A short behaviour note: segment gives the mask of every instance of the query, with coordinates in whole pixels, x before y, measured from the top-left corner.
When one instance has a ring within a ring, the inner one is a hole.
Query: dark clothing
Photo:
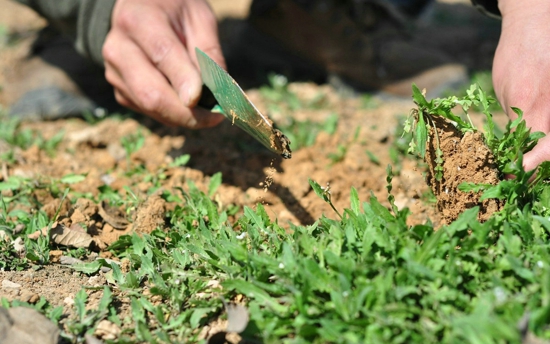
[[[474,6],[484,13],[488,15],[496,17],[500,17],[501,15],[500,11],[498,7],[498,1],[496,0],[471,0]]]
[[[79,53],[91,59],[98,64],[103,65],[103,58],[101,52],[105,38],[110,28],[111,13],[116,0],[15,0],[30,7],[50,22],[53,27],[63,34],[69,36],[75,43],[75,47]]]
[[[75,47],[79,53],[102,65],[103,59],[101,52],[105,38],[110,28],[111,14],[116,0],[15,0],[30,7],[44,17],[58,30],[62,33],[69,36],[75,43]],[[417,14],[430,0],[391,0],[390,2],[398,8],[410,14]],[[474,5],[487,14],[495,16],[500,16],[497,0],[471,0]],[[278,0],[254,0],[254,2],[275,2]],[[316,0],[294,0],[298,2],[310,2]]]

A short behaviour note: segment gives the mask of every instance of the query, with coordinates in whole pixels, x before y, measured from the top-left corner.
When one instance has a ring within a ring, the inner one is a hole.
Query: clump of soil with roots
[[[480,210],[478,216],[479,221],[485,221],[495,212],[499,211],[504,203],[496,199],[486,199],[481,201],[482,192],[465,192],[458,189],[462,183],[488,184],[495,185],[499,182],[499,174],[493,154],[484,142],[483,135],[479,132],[468,131],[463,134],[448,120],[440,116],[428,115],[430,122],[428,133],[429,138],[427,142],[425,160],[428,166],[426,180],[437,200],[437,208],[440,213],[443,222],[451,223],[465,210],[479,205]]]

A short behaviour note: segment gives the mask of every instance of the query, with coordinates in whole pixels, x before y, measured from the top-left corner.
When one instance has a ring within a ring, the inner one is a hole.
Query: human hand
[[[201,128],[214,126],[223,120],[223,116],[195,106],[198,102],[202,87],[202,82],[195,54],[195,47],[199,47],[223,67],[225,64],[218,38],[216,19],[206,0],[117,0],[112,13],[111,28],[106,38],[102,52],[105,62],[105,77],[114,86],[116,100],[122,105],[147,115],[163,123],[191,128]]]
[[[523,165],[526,170],[531,170],[537,167],[541,162],[550,161],[550,110],[550,19],[550,0],[499,0],[499,6],[502,16],[502,30],[500,39],[493,63],[493,83],[497,97],[510,118],[514,119],[517,115],[510,108],[517,107],[523,110],[526,123],[532,132],[541,131],[548,136],[540,140],[535,148],[524,156]]]

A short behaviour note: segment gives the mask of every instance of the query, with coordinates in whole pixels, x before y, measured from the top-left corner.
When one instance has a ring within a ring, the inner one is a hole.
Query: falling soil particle
[[[430,128],[430,138],[426,148],[426,155],[425,159],[428,165],[427,182],[437,199],[437,207],[441,214],[443,222],[449,223],[456,219],[464,210],[477,206],[481,207],[477,218],[481,221],[485,221],[495,212],[500,210],[502,206],[498,199],[490,199],[479,201],[482,193],[466,192],[458,190],[459,185],[465,182],[480,184],[489,184],[496,185],[499,181],[499,175],[493,155],[484,142],[482,134],[478,132],[467,132],[463,135],[452,123],[439,116],[432,116],[435,128]],[[436,159],[437,141],[442,152],[443,164],[443,170],[441,180],[436,179]],[[437,129],[437,138],[434,136]]]
[[[273,184],[274,180],[274,176],[277,172],[277,171],[273,166],[274,160],[272,160],[270,166],[270,167],[265,168],[265,174],[266,176],[264,181],[259,183],[259,186],[263,187],[263,189],[264,193],[268,191],[269,187]]]

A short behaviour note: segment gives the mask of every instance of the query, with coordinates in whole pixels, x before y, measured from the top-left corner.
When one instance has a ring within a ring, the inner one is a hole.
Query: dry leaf
[[[105,221],[106,223],[110,224],[113,228],[121,230],[126,228],[129,224],[128,220],[121,213],[116,207],[111,207],[107,202],[102,202],[99,206],[98,213]]]
[[[50,240],[59,245],[76,248],[89,248],[93,241],[92,237],[88,233],[82,232],[80,226],[73,226],[76,230],[67,227],[61,224],[56,221],[52,225],[49,231]],[[47,236],[49,227],[45,227],[40,230],[28,235],[29,238],[35,240],[42,235]]]

